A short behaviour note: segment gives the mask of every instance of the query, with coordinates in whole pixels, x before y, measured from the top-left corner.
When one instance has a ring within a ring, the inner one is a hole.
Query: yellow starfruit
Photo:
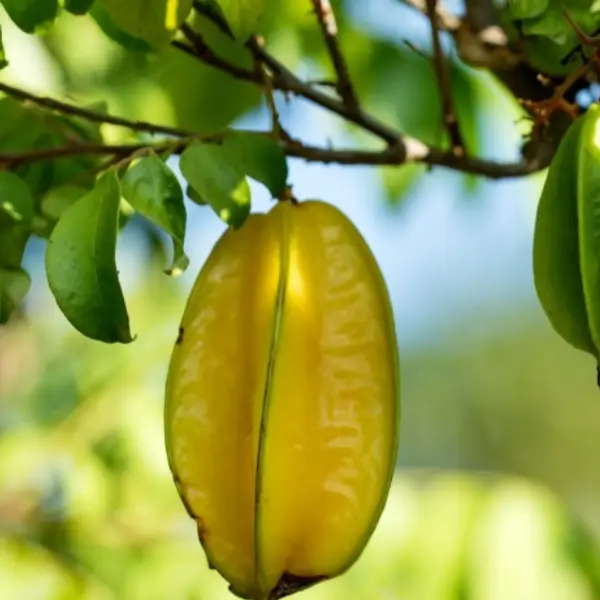
[[[378,522],[387,497],[395,465],[400,417],[398,352],[394,320],[388,292],[377,262],[357,228],[340,210],[324,202],[313,200],[299,203],[279,202],[266,214],[252,214],[239,230],[228,229],[219,239],[198,276],[187,303],[171,361],[166,388],[165,433],[170,467],[179,493],[191,517],[196,521],[199,537],[210,563],[229,583],[231,592],[243,598],[261,600],[281,598],[344,572],[357,560]]]

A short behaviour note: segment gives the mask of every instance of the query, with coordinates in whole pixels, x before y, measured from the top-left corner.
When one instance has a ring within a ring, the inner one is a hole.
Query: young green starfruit
[[[565,135],[551,164],[538,207],[535,228],[533,254],[534,282],[540,302],[551,324],[558,334],[574,347],[590,354],[600,363],[600,106],[594,105],[573,123]]]

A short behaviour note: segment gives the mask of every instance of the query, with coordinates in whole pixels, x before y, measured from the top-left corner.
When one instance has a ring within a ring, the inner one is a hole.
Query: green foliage
[[[589,0],[510,0],[507,5],[508,18],[515,20],[518,28],[524,37],[523,41],[526,52],[534,68],[538,68],[549,74],[557,74],[566,73],[573,68],[573,63],[565,67],[560,63],[579,42],[573,29],[564,15],[564,9],[568,10],[572,17],[582,30],[588,32],[595,31],[600,25],[600,4]]]
[[[261,132],[234,131],[234,122],[266,104],[261,86],[204,63],[171,44],[205,45],[213,58],[256,76],[256,63],[245,41],[252,32],[265,37],[266,47],[289,71],[310,70],[305,79],[332,79],[332,61],[314,14],[302,4],[280,0],[197,0],[194,10],[192,0],[62,0],[3,0],[7,12],[25,33],[45,33],[39,40],[45,59],[57,69],[56,80],[63,89],[52,94],[101,115],[116,115],[186,130],[183,145],[172,144],[148,132],[103,126],[96,120],[7,96],[0,99],[0,155],[45,154],[50,155],[79,145],[132,144],[132,151],[113,155],[88,151],[46,160],[24,160],[8,166],[9,174],[22,181],[21,194],[29,195],[29,212],[22,222],[7,213],[17,200],[0,210],[0,249],[5,249],[0,268],[21,269],[24,246],[32,236],[52,239],[54,232],[71,230],[64,223],[84,198],[98,198],[94,186],[108,165],[119,161],[126,173],[121,181],[124,200],[116,214],[120,230],[135,211],[166,232],[173,240],[173,258],[165,272],[173,274],[185,270],[188,262],[184,249],[187,219],[176,172],[179,167],[188,183],[188,195],[195,204],[207,204],[231,227],[241,227],[252,208],[248,177],[264,185],[274,199],[284,196],[289,175],[282,144],[269,134],[270,124],[267,119]],[[364,110],[410,137],[443,150],[450,149],[449,135],[442,118],[439,86],[428,47],[410,47],[399,40],[387,40],[368,30],[339,2],[334,2],[340,45],[346,57],[353,82]],[[447,55],[451,88],[459,128],[468,155],[482,158],[487,114],[513,128],[516,111],[514,97],[509,111],[497,103],[501,90],[494,80],[465,65],[452,52]],[[503,11],[535,56],[543,55],[558,63],[567,41],[543,28],[545,21],[561,7],[555,0],[511,0]],[[423,163],[381,167],[377,172],[391,204],[400,205],[429,171]],[[584,30],[593,25],[598,7],[580,0],[567,5]],[[346,125],[353,139],[370,148],[374,139],[349,121]],[[118,298],[114,315],[123,313],[122,296],[114,290],[114,277],[106,279],[113,282],[98,298]],[[179,164],[166,165],[161,158],[175,150],[182,153]],[[134,146],[157,145],[136,163]],[[195,42],[177,28],[184,22],[199,36]],[[477,183],[477,177],[465,174],[465,197]],[[574,35],[561,15],[561,26],[572,44]],[[264,75],[277,74],[281,68],[272,65]],[[406,81],[419,93],[407,93]],[[221,143],[205,143],[205,135]],[[547,48],[561,49],[553,54]]]
[[[230,162],[230,157],[221,145],[209,143],[197,143],[188,147],[181,156],[180,166],[182,174],[197,194],[207,202],[224,222],[235,228],[241,227],[249,214],[251,202],[251,192],[243,170],[234,162]]]
[[[127,311],[117,272],[115,261],[118,215],[120,199],[119,185],[114,172],[110,171],[98,180],[94,189],[64,212],[50,237],[46,254],[46,265],[49,284],[59,306],[72,325],[85,335],[93,339],[109,343],[127,343],[132,341]]]
[[[64,0],[64,8],[68,11],[76,15],[83,15],[87,13],[93,5],[95,0]]]
[[[146,52],[153,50],[151,44],[139,37],[131,35],[119,27],[112,17],[110,13],[102,3],[95,1],[90,11],[91,15],[102,30],[109,38],[125,48],[135,51]]]
[[[219,145],[224,159],[231,164],[237,165],[244,174],[264,185],[270,192],[273,198],[280,198],[285,190],[288,177],[288,169],[285,154],[279,145],[273,140],[259,133],[235,131],[231,131],[226,134]]]
[[[2,29],[0,27],[0,70],[7,66],[8,65],[8,61],[6,60],[6,56],[4,48],[3,41]]]
[[[78,200],[85,195],[87,191],[85,188],[72,185],[65,185],[50,189],[40,200],[40,211],[43,216],[53,223],[57,222],[65,211]]]
[[[106,10],[112,21],[129,35],[147,42],[152,46],[159,47],[168,43],[180,25],[186,18],[191,10],[192,0],[97,0]]]
[[[511,14],[514,19],[528,19],[536,17],[548,9],[549,0],[509,0],[508,4]]]
[[[30,279],[28,274],[20,268],[9,269],[0,267],[0,324],[5,324],[14,311],[18,308],[28,291],[30,286]]]
[[[251,34],[256,31],[261,17],[266,9],[268,0],[218,0],[218,3],[221,8],[230,27],[236,38],[241,42],[246,41]]]
[[[19,28],[28,33],[43,33],[52,25],[58,13],[58,0],[2,0],[2,4],[12,20]]]
[[[174,251],[173,263],[166,273],[171,274],[185,271],[190,261],[184,251],[184,245],[187,216],[181,186],[172,171],[154,154],[141,159],[130,167],[121,182],[123,197],[140,213],[160,227],[170,235],[173,241]]]
[[[30,227],[33,219],[34,211],[34,201],[30,190],[26,183],[18,176],[9,172],[0,172],[0,226],[14,223],[26,228]]]

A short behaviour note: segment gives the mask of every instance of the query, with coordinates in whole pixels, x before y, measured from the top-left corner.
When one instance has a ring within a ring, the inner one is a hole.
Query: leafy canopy
[[[496,54],[474,60],[451,24],[443,22],[432,30],[433,41],[452,38],[458,52],[445,53],[445,43],[424,50],[366,29],[360,19],[352,19],[349,3],[333,2],[331,12],[318,0],[0,0],[6,16],[0,25],[19,30],[16,41],[37,35],[42,53],[56,65],[60,99],[41,97],[7,83],[15,79],[11,55],[0,43],[0,297],[0,323],[6,322],[26,297],[31,282],[21,263],[31,236],[47,239],[46,266],[49,285],[66,319],[85,336],[108,343],[128,343],[134,339],[115,259],[118,235],[133,214],[142,219],[148,231],[161,230],[171,239],[173,253],[164,273],[177,276],[190,264],[185,250],[188,209],[211,210],[229,227],[241,228],[253,207],[250,179],[262,185],[276,201],[289,198],[294,183],[289,180],[288,159],[295,158],[328,163],[375,165],[390,204],[398,207],[428,172],[428,165],[443,165],[462,173],[466,195],[477,189],[479,177],[525,175],[549,162],[502,164],[487,158],[484,138],[500,117],[510,129],[523,112],[517,95],[495,75]],[[580,62],[562,60],[578,43],[576,32],[563,13],[563,3],[553,0],[507,0],[498,11],[509,54],[518,46],[526,63],[553,76],[577,70]],[[287,132],[280,114],[290,96],[300,97],[340,117],[357,148],[313,146],[302,141],[302,132]],[[589,33],[600,24],[600,3],[572,0],[566,4],[573,21]],[[261,107],[269,117],[261,130],[246,130],[232,126],[238,118]],[[295,74],[308,64],[313,74],[305,79]],[[410,155],[416,141],[428,151]],[[397,11],[415,11],[398,1]],[[503,73],[517,64],[506,62]]]

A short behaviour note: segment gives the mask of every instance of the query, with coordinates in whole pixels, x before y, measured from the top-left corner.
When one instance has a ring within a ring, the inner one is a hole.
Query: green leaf
[[[220,144],[195,143],[187,148],[183,153],[180,160],[180,168],[183,175],[192,188],[208,203],[223,221],[234,228],[239,228],[245,221],[249,214],[251,205],[251,192],[243,170],[231,158],[231,154]]]
[[[67,11],[73,14],[78,15],[84,15],[89,11],[93,4],[95,0],[65,0],[64,6]]]
[[[555,42],[561,44],[566,43],[570,30],[570,26],[563,16],[562,7],[550,7],[549,9],[534,18],[524,20],[522,24],[522,30],[525,35],[546,36]]]
[[[199,195],[197,191],[188,184],[186,187],[186,195],[191,201],[200,206],[206,206],[207,202]]]
[[[182,189],[176,177],[160,158],[152,154],[130,167],[122,180],[122,192],[125,199],[141,214],[155,223],[170,235],[173,241],[174,251],[173,263],[167,273],[174,275],[185,271],[189,264],[189,260],[184,251],[184,245],[186,225],[186,212]]]
[[[541,14],[547,9],[550,0],[509,0],[509,7],[510,13],[513,19],[528,19]]]
[[[190,12],[192,7],[192,0],[98,0],[106,9],[109,16],[116,25],[132,36],[142,39],[156,47],[167,44]]]
[[[534,283],[541,304],[551,324],[558,334],[576,348],[596,354],[594,344],[590,334],[582,283],[582,274],[580,266],[577,204],[578,186],[578,158],[580,139],[584,118],[579,118],[567,131],[551,164],[538,206],[535,227],[533,254]]]
[[[288,168],[285,154],[277,142],[261,133],[233,131],[225,136],[221,146],[223,152],[227,154],[230,161],[234,163],[248,176],[266,186],[274,198],[279,198],[286,189],[288,174]]]
[[[23,269],[10,269],[0,268],[0,324],[5,324],[15,309],[21,305],[23,299],[29,291],[31,281],[29,276]]]
[[[151,75],[159,86],[167,93],[176,115],[175,125],[201,133],[211,133],[228,127],[233,120],[254,107],[260,106],[261,97],[259,88],[243,81],[237,80],[229,75],[206,65],[174,47],[167,47],[161,54],[161,60],[157,61]],[[246,62],[236,57],[236,64]],[[249,54],[242,48],[237,48],[239,52]],[[200,105],[208,110],[199,110]]]
[[[18,225],[12,225],[12,226],[0,228],[0,266],[13,269],[19,268],[21,264],[25,248],[30,237],[30,231]]]
[[[101,143],[103,140],[101,130],[101,123],[95,122],[79,117],[60,115],[54,117],[63,125],[85,141]],[[83,105],[81,107],[102,115],[108,115],[108,105],[106,101],[101,101]]]
[[[86,195],[89,190],[85,188],[71,185],[60,185],[51,189],[42,196],[39,202],[40,212],[34,218],[34,230],[37,235],[44,238],[49,238],[57,222],[65,211],[77,201]]]
[[[5,97],[0,100],[0,149],[5,152],[20,152],[29,149],[44,131],[37,111],[25,108],[21,103],[14,99],[9,97]]]
[[[245,42],[255,30],[267,6],[267,0],[217,0],[235,37],[241,42]]]
[[[481,149],[481,140],[479,120],[481,106],[485,105],[485,98],[480,86],[484,85],[479,79],[479,73],[465,66],[461,63],[452,62],[451,69],[451,82],[454,101],[454,108],[458,123],[458,127],[467,154],[471,156],[478,156]],[[463,188],[466,192],[465,198],[474,193],[478,188],[480,178],[475,175],[467,173],[463,175]]]
[[[0,70],[7,66],[8,62],[6,56],[3,43],[2,30],[0,27]]]
[[[458,63],[453,62],[451,69],[451,81],[453,96],[455,101],[454,104],[458,125],[467,154],[473,156],[477,156],[480,149],[479,128],[478,124],[479,108],[483,103],[483,100],[478,92],[478,88],[477,73],[472,71]]]
[[[102,143],[102,138],[97,124],[86,123],[83,119],[50,114],[29,105],[22,105],[11,98],[5,97],[0,100],[0,152],[16,153],[60,147],[71,144],[75,138],[82,142]],[[67,160],[35,162],[21,166],[14,171],[29,185],[36,200],[52,187],[75,180],[84,181],[85,174],[90,172],[100,160],[97,156],[81,155]],[[85,187],[91,187],[92,178],[88,176],[85,180]]]
[[[53,220],[59,220],[63,213],[88,192],[85,188],[71,185],[64,185],[49,190],[42,198],[40,204],[40,208],[43,215]]]
[[[115,260],[118,216],[120,200],[119,184],[114,171],[109,171],[98,179],[95,188],[65,211],[56,226],[49,240],[46,255],[46,267],[49,285],[58,305],[71,324],[84,335],[92,339],[109,343],[128,343],[132,341],[126,305],[118,277]]]
[[[381,170],[382,181],[385,189],[388,201],[391,205],[397,207],[403,205],[405,200],[416,184],[426,173],[426,166],[418,163],[410,163],[405,165],[390,167],[386,167]]]
[[[126,49],[139,52],[148,52],[152,50],[152,46],[143,39],[131,35],[118,26],[111,17],[105,6],[96,1],[89,12],[89,13],[106,36]]]
[[[11,20],[22,30],[27,33],[34,33],[38,34],[45,33],[54,22],[58,12],[58,0],[1,0],[4,7]]]
[[[51,187],[53,180],[55,167],[59,164],[59,161],[35,161],[22,166],[16,171],[23,180],[26,181],[34,196],[36,197]],[[42,133],[34,142],[31,146],[31,150],[49,150],[55,147],[62,145],[61,141],[63,138],[52,133]],[[70,165],[74,160],[69,160],[65,161],[60,161],[63,165],[67,164]]]
[[[29,187],[20,177],[12,173],[5,171],[0,171],[0,224],[10,222],[16,223],[26,228],[30,226],[34,215],[34,200]]]

